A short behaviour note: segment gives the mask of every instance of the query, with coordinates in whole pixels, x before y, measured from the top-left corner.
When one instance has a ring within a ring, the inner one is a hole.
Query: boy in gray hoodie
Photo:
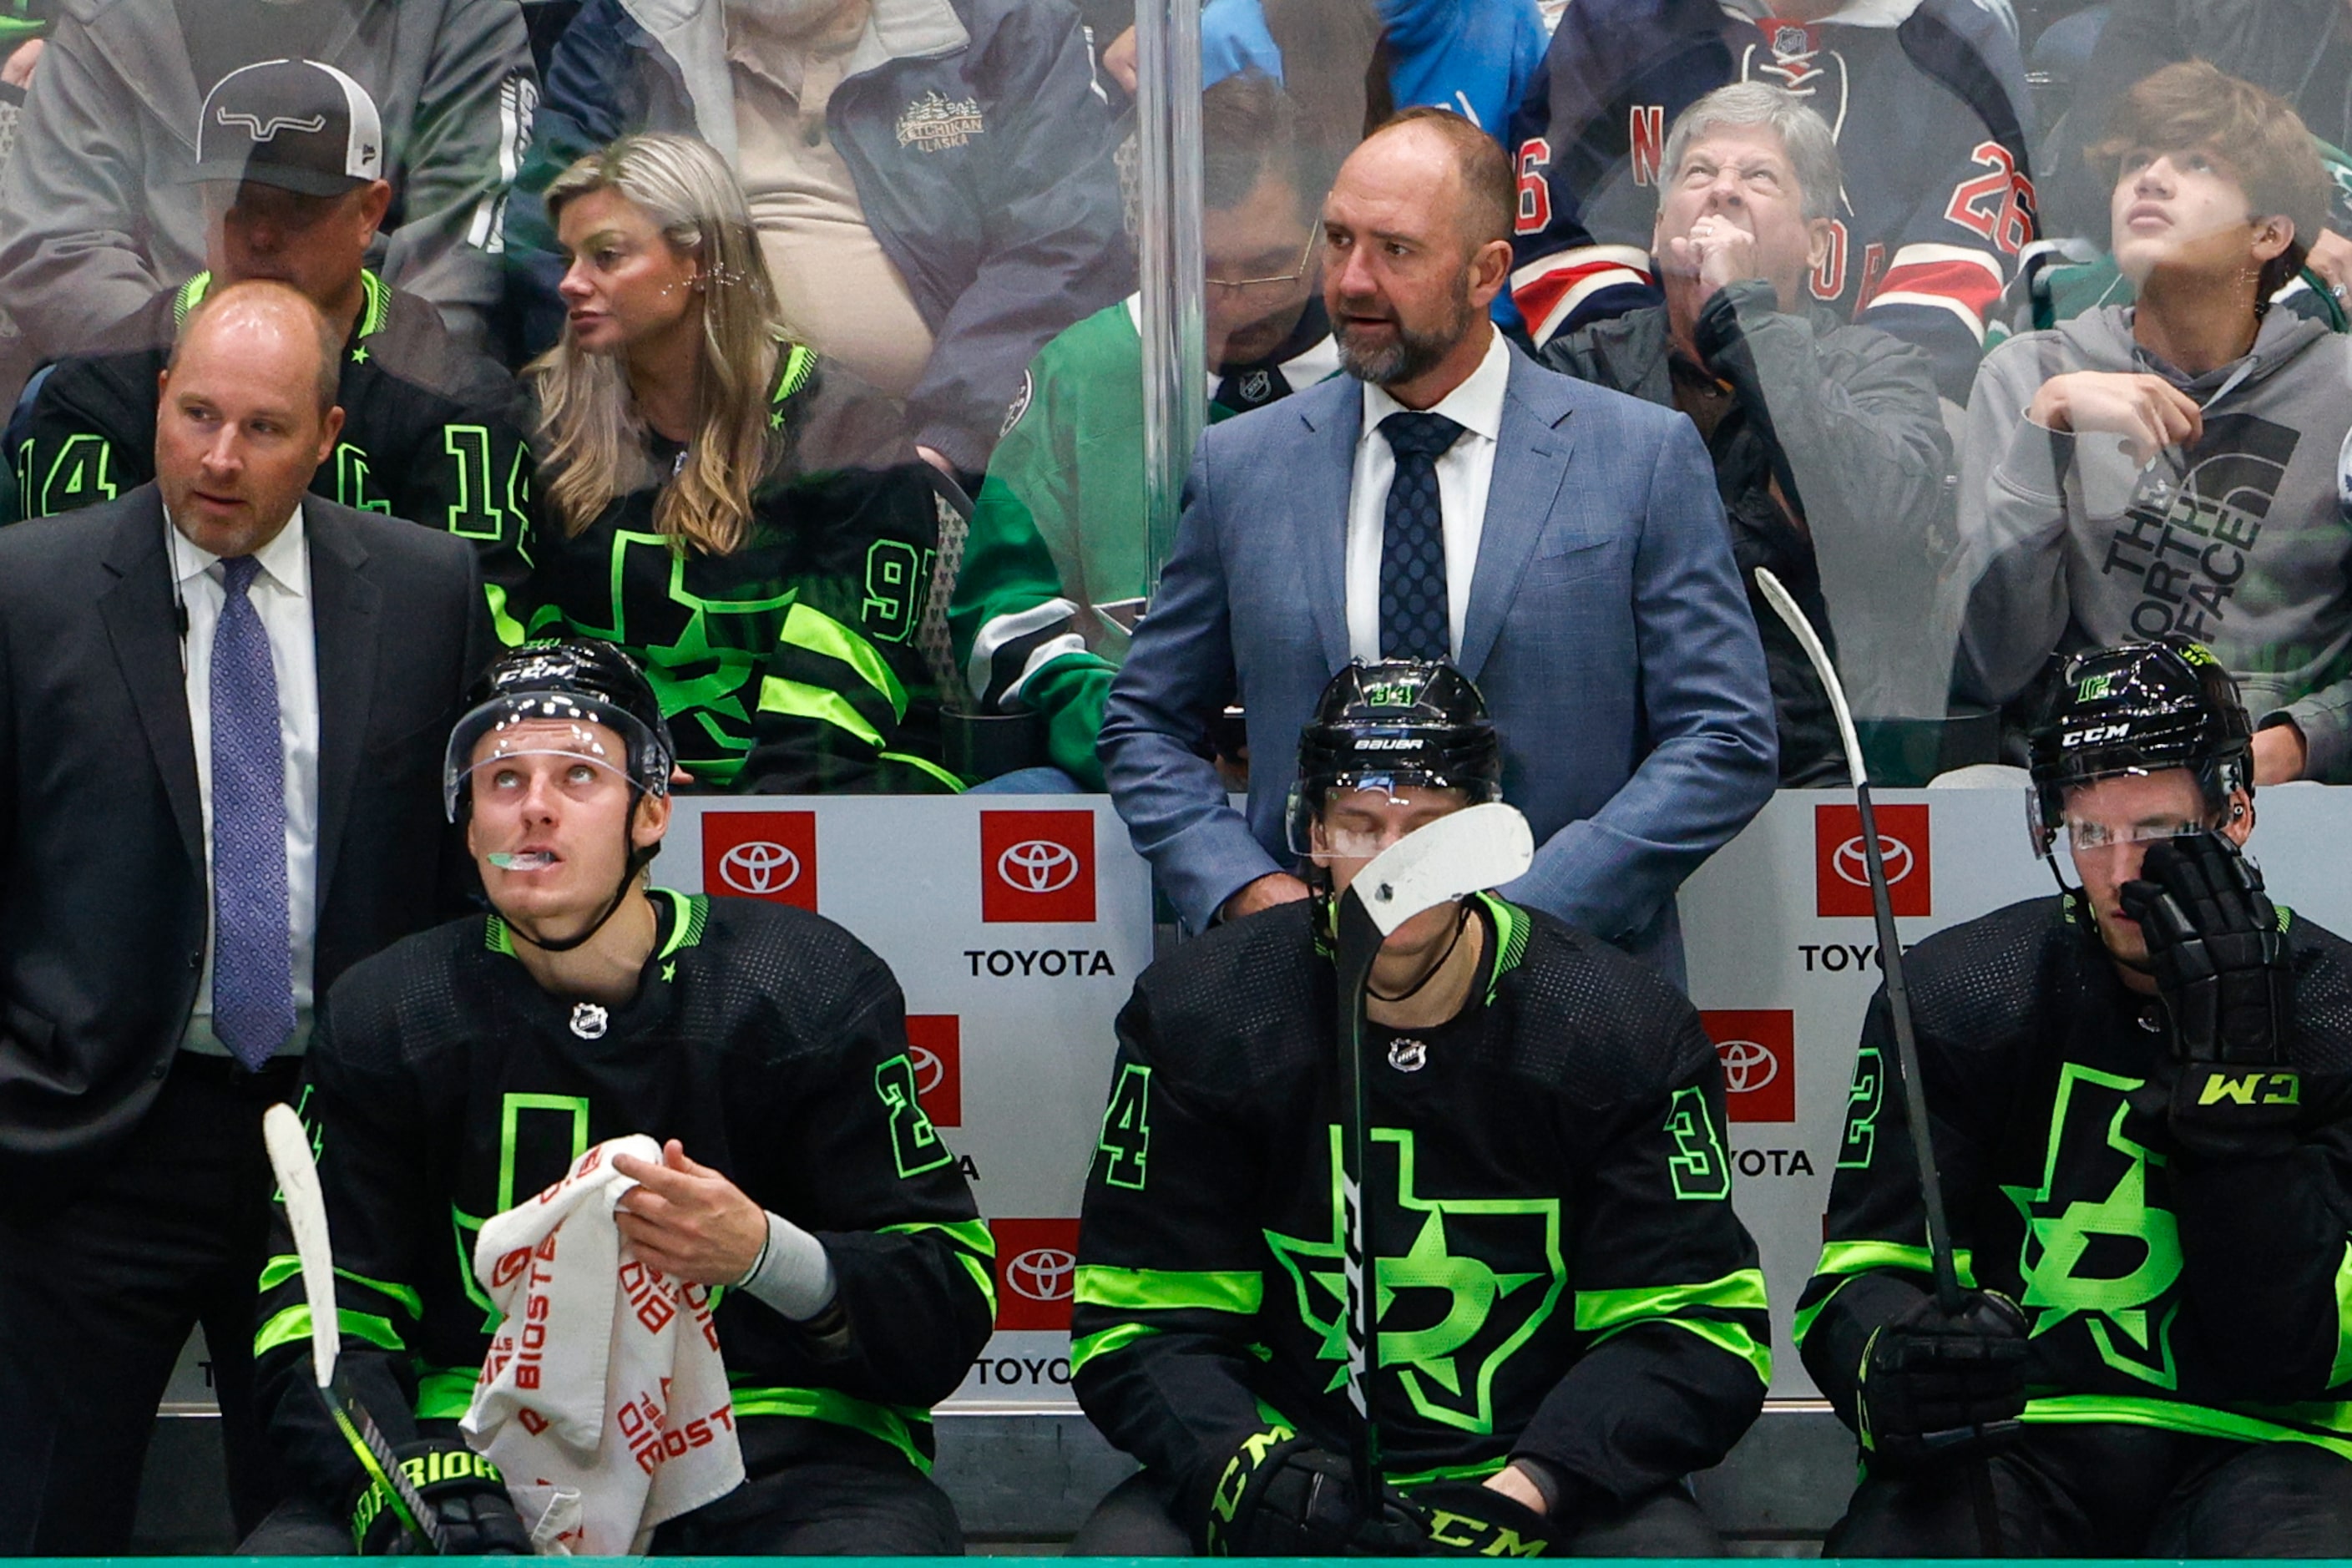
[[[2324,219],[2327,189],[2306,129],[2284,101],[2199,61],[2158,70],[2121,99],[2094,157],[2116,173],[2110,199],[2114,257],[2138,290],[2136,306],[2105,308],[2004,343],[1984,360],[1970,400],[1960,500],[1960,540],[1950,582],[1958,637],[1955,696],[1999,706],[2023,691],[2054,652],[2185,634],[2206,643],[2239,675],[2256,721],[2256,782],[2352,780],[2352,341],[2267,303],[2297,271]]]

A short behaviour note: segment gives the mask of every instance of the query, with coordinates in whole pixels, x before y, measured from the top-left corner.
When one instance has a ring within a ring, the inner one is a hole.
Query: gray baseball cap
[[[198,121],[196,179],[202,181],[256,182],[312,195],[336,195],[382,176],[383,134],[377,106],[364,87],[337,68],[319,61],[279,59],[246,66],[225,76],[206,97]]]

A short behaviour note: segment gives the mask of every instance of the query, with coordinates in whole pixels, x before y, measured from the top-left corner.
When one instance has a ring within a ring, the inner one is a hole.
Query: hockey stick
[[[429,1552],[437,1555],[446,1547],[437,1517],[400,1468],[390,1446],[339,1364],[340,1327],[327,1215],[308,1133],[292,1108],[281,1103],[269,1107],[263,1119],[264,1143],[280,1190],[296,1249],[311,1322],[312,1361],[316,1386],[322,1405],[362,1468],[385,1494],[400,1523]]]
[[[1369,1221],[1361,1198],[1370,1131],[1362,1049],[1369,979],[1385,938],[1419,912],[1519,878],[1532,863],[1532,831],[1516,807],[1490,802],[1436,818],[1394,842],[1363,867],[1339,901],[1335,950],[1340,1031],[1338,1082],[1342,1125],[1341,1172],[1349,1395],[1361,1420],[1351,1456],[1360,1519],[1379,1517],[1381,1454],[1372,1385],[1376,1367],[1378,1300]]]
[[[1937,1304],[1947,1316],[1957,1318],[1965,1306],[1929,1126],[1913,1017],[1903,971],[1901,942],[1895,920],[1870,786],[1850,708],[1833,664],[1810,621],[1774,574],[1759,566],[1753,575],[1768,602],[1798,639],[1824,687],[1836,721],[1858,804],[1864,858],[1906,1110],[1922,1201],[1926,1235]],[[1982,1459],[1972,1465],[1971,1490],[1982,1549],[1989,1558],[2003,1555],[1988,1468]],[[1922,1435],[1922,1445],[1932,1448],[1940,1436],[1955,1441],[1966,1433]]]

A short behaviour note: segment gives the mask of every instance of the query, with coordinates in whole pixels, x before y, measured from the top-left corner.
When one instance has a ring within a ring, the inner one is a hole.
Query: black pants
[[[282,1491],[253,1405],[251,1349],[273,1184],[258,1130],[262,1110],[292,1091],[299,1064],[276,1061],[257,1076],[226,1060],[181,1055],[146,1117],[117,1153],[68,1194],[0,1192],[0,1553],[121,1555],[129,1545],[144,1456],[168,1377],[194,1324],[204,1324],[222,1421],[230,1500],[241,1530],[262,1518]]]
[[[651,1543],[652,1554],[675,1556],[962,1555],[961,1529],[952,1503],[937,1486],[898,1456],[858,1452],[838,1458],[798,1458],[756,1472],[730,1494],[657,1527]],[[349,1555],[353,1550],[348,1521],[314,1501],[299,1498],[288,1501],[242,1543],[240,1554],[271,1556]]]
[[[1587,1557],[1714,1557],[1723,1554],[1721,1539],[1689,1494],[1678,1486],[1652,1493],[1613,1512],[1579,1521],[1575,1529],[1553,1547],[1552,1555]],[[1099,1503],[1071,1542],[1066,1555],[1135,1557],[1194,1555],[1192,1540],[1171,1515],[1166,1488],[1149,1472],[1141,1472],[1117,1486]]]
[[[2302,1443],[2242,1443],[2120,1425],[2030,1426],[2018,1446],[1989,1461],[2000,1532],[1998,1555],[2042,1557],[2308,1558],[2342,1556],[2352,1542],[2352,1461]],[[1969,1491],[1969,1466],[1940,1467],[1914,1477],[1865,1478],[1824,1544],[1825,1557],[1975,1557],[1997,1554],[1980,1541]]]

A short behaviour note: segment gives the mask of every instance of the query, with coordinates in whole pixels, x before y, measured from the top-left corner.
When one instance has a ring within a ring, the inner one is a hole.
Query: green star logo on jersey
[[[1374,1172],[1366,1187],[1381,1234],[1413,1237],[1403,1255],[1378,1258],[1379,1364],[1393,1368],[1415,1411],[1431,1421],[1483,1436],[1494,1430],[1492,1387],[1496,1374],[1554,1312],[1565,1282],[1558,1198],[1486,1199],[1428,1197],[1416,1191],[1414,1135],[1410,1130],[1372,1130]],[[1330,1229],[1327,1239],[1264,1233],[1275,1258],[1290,1279],[1299,1320],[1318,1340],[1318,1359],[1337,1363],[1327,1390],[1344,1387],[1346,1356],[1343,1210],[1339,1187],[1339,1128],[1329,1129]],[[1394,1204],[1377,1202],[1378,1172],[1384,1148],[1395,1149]],[[1539,1259],[1545,1268],[1528,1271],[1524,1266]]]
[[[2021,1305],[2034,1314],[2029,1337],[2039,1337],[2080,1313],[2105,1363],[2121,1373],[2165,1390],[2178,1386],[2170,1334],[2179,1304],[2173,1293],[2182,1268],[2177,1218],[2169,1209],[2147,1202],[2149,1169],[2166,1165],[2166,1159],[2124,1133],[2128,1094],[2145,1081],[2068,1063],[2063,1066],[2053,1107],[2042,1186],[2002,1186],[2026,1225],[2019,1264],[2026,1285]],[[2053,1202],[2053,1191],[2097,1191],[2105,1183],[2105,1197]]]

